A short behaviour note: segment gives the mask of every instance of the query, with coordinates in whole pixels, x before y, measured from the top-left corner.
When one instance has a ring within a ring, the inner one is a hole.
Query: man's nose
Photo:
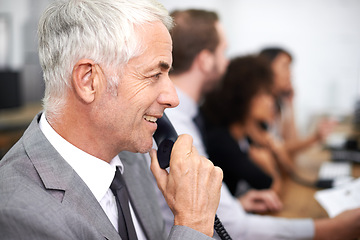
[[[162,91],[160,95],[158,100],[160,104],[165,105],[166,108],[173,108],[179,105],[179,101],[175,87],[169,76],[167,76],[165,80],[164,78],[164,82],[162,87]]]

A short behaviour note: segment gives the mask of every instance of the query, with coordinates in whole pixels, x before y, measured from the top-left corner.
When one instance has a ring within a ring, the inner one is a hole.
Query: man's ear
[[[213,53],[207,49],[204,49],[198,54],[197,59],[196,59],[201,70],[206,73],[211,72],[214,67],[215,61],[215,57]]]
[[[96,93],[101,90],[102,82],[105,79],[102,75],[102,71],[99,71],[99,67],[94,61],[87,59],[80,59],[75,65],[73,69],[72,76],[72,83],[74,90],[76,94],[80,99],[86,103],[90,103],[94,101]]]

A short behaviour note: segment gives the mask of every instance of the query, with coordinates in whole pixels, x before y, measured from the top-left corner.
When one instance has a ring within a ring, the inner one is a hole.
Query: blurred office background
[[[314,116],[321,114],[326,114],[334,116],[341,116],[353,113],[356,101],[360,96],[360,1],[356,0],[209,0],[160,0],[168,10],[192,8],[203,8],[217,11],[225,28],[229,44],[228,53],[229,57],[257,52],[265,46],[280,46],[286,48],[292,53],[295,60],[293,64],[293,81],[296,92],[295,100],[297,123],[303,133],[307,131],[309,123]],[[51,0],[0,0],[0,71],[8,70],[19,73],[21,104],[27,104],[33,102],[39,102],[43,94],[43,86],[41,70],[37,56],[36,29],[38,20],[42,12]]]

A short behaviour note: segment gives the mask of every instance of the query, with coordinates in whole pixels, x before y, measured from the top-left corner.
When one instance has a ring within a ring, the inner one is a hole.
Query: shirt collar
[[[116,166],[120,168],[121,173],[123,173],[124,167],[118,155],[111,160],[110,164],[102,160],[87,153],[76,147],[67,141],[56,132],[50,125],[46,119],[45,114],[43,113],[40,120],[39,125],[40,128],[46,137],[52,145],[65,160],[75,171],[87,185],[94,195],[99,202],[102,199],[109,188],[115,175]]]
[[[180,104],[176,107],[177,109],[178,110],[182,112],[186,112],[190,118],[194,118],[198,113],[198,106],[196,102],[189,96],[184,92],[178,88],[176,86],[176,89],[178,96]]]

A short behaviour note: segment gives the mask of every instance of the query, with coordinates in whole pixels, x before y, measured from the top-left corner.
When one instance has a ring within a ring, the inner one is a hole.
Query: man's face
[[[173,84],[169,78],[168,73],[172,64],[172,41],[168,31],[164,25],[160,22],[155,22],[136,29],[142,42],[143,53],[140,56],[132,58],[125,67],[120,78],[117,94],[117,96],[113,96],[109,93],[102,100],[99,107],[99,111],[102,122],[100,124],[103,137],[107,137],[115,149],[119,151],[125,150],[144,153],[150,150],[152,146],[152,136],[157,127],[156,119],[161,117],[165,108],[177,106],[179,102]]]
[[[204,87],[205,87],[205,92],[207,92],[212,91],[214,87],[218,84],[224,74],[229,63],[229,61],[225,54],[227,49],[227,42],[224,30],[222,25],[218,22],[215,24],[217,30],[219,38],[219,43],[213,55],[214,59],[214,65],[207,82]]]

